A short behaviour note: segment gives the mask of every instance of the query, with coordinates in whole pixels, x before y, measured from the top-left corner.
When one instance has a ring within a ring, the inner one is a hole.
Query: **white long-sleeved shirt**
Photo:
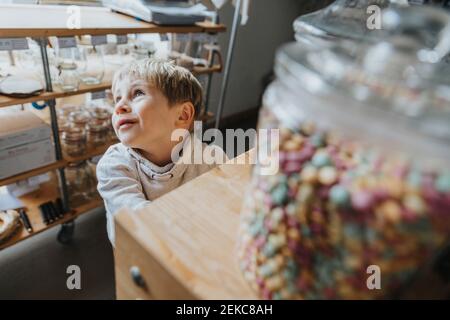
[[[114,246],[115,240],[114,215],[120,208],[124,207],[135,210],[143,207],[149,204],[153,200],[185,183],[186,182],[212,169],[217,164],[199,164],[171,163],[163,167],[159,167],[148,160],[135,150],[119,143],[110,147],[102,157],[97,166],[97,174],[98,184],[97,188],[104,201],[107,215],[107,230],[110,241]],[[202,149],[213,148],[208,150],[225,161],[228,159],[222,149],[216,146],[209,146],[200,142]],[[191,158],[194,159],[194,144],[190,144]]]

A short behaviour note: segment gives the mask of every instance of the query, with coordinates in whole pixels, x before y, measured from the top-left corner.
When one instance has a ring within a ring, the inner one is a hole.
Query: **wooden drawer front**
[[[162,267],[162,265],[136,242],[119,224],[116,224],[116,235],[115,264],[116,288],[117,299],[124,299],[128,300],[135,299],[196,299],[196,297],[187,291],[187,289]],[[133,278],[131,272],[133,267],[138,268],[145,285],[140,287]]]

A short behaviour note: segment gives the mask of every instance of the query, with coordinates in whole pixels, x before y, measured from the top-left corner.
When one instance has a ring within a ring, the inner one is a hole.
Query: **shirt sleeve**
[[[114,216],[118,210],[124,207],[135,210],[150,204],[146,198],[139,179],[135,165],[131,159],[127,159],[116,145],[109,148],[97,165],[97,175],[98,183],[97,188],[104,201],[107,215],[107,225],[108,237],[114,246],[115,235],[114,222]]]

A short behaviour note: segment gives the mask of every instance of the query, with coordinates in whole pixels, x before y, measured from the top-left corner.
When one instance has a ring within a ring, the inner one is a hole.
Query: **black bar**
[[[49,224],[49,218],[45,205],[45,203],[39,206],[40,213],[44,224],[47,225]]]
[[[25,211],[24,209],[19,209],[19,214],[23,222],[25,227],[29,234],[33,232],[33,229],[29,220],[28,216]]]

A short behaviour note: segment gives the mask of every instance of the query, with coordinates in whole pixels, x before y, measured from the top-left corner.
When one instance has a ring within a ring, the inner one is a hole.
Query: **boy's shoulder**
[[[111,145],[104,154],[99,161],[97,165],[97,169],[108,168],[116,166],[128,166],[132,165],[133,161],[127,147],[126,147],[121,143],[116,143],[118,144]]]
[[[104,161],[109,158],[113,157],[119,159],[125,159],[130,157],[129,153],[127,149],[123,144],[119,142],[109,147],[102,157],[100,161]]]

